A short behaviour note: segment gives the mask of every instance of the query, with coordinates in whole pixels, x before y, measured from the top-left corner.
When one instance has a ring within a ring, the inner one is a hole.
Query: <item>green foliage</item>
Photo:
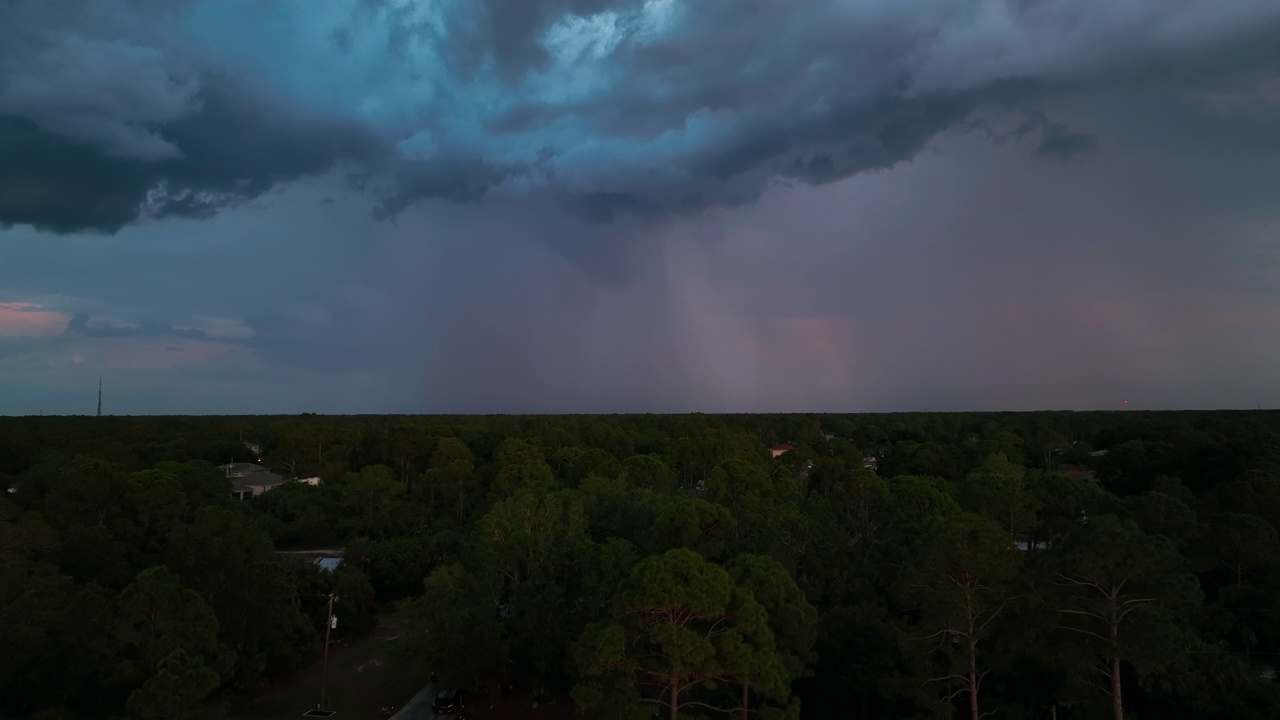
[[[509,650],[507,634],[499,616],[500,608],[498,588],[471,573],[459,563],[437,567],[424,581],[424,594],[406,605],[409,622],[400,647],[401,661],[412,663],[437,673],[442,684],[453,687],[469,687],[503,675]]]
[[[693,550],[712,560],[722,560],[731,552],[737,522],[731,511],[726,507],[695,498],[684,498],[674,502],[655,519],[651,535],[651,544],[656,553],[675,548],[685,548]]]
[[[489,499],[490,503],[511,497],[520,491],[535,492],[543,492],[555,490],[560,486],[559,482],[550,466],[540,458],[530,461],[499,465],[490,487]]]
[[[1078,526],[1054,552],[1054,581],[1061,590],[1052,599],[1062,617],[1061,630],[1075,632],[1084,647],[1089,647],[1110,679],[1110,692],[1116,708],[1117,720],[1121,720],[1121,660],[1142,676],[1164,669],[1179,648],[1180,626],[1191,609],[1199,605],[1202,599],[1196,577],[1185,569],[1186,562],[1169,538],[1144,534],[1135,524],[1104,514]]]
[[[321,596],[327,594],[324,590],[332,593],[337,599],[335,606],[335,614],[342,618],[339,628],[354,628],[359,632],[367,630],[374,623],[376,593],[367,576],[356,566],[344,563],[333,571],[320,571],[326,582],[321,584]]]
[[[967,475],[958,492],[967,509],[996,521],[1005,529],[1011,542],[1024,538],[1036,527],[1040,503],[1026,487],[1024,467],[1011,463],[1004,455],[992,455]]]
[[[639,544],[644,539],[652,526],[664,497],[645,490],[629,487],[624,478],[592,475],[586,478],[579,489],[589,521],[592,538],[599,542],[614,538],[623,538]]]
[[[1231,481],[1215,487],[1205,496],[1205,508],[1212,512],[1231,512],[1255,514],[1268,522],[1280,532],[1280,476],[1265,471],[1254,470],[1243,473]]]
[[[935,718],[991,713],[1007,718],[1159,717],[1172,719],[1280,717],[1280,700],[1270,676],[1280,649],[1280,557],[1280,415],[1271,412],[1101,413],[550,417],[0,418],[0,515],[0,717],[180,717],[217,712],[210,699],[285,676],[315,659],[330,594],[337,595],[338,637],[365,631],[390,601],[405,602],[400,659],[478,693],[573,697],[587,717],[786,718]],[[284,475],[320,475],[321,485],[287,484],[246,502],[232,501],[228,480],[213,464],[252,458],[240,438],[264,445],[263,462]],[[345,548],[345,562],[333,573],[279,549]],[[1077,480],[1076,468],[1096,470],[1101,484]],[[796,449],[772,459],[766,448],[781,441]]]
[[[43,519],[39,514],[23,510],[20,506],[6,498],[0,497],[0,563],[10,563],[49,555],[58,549],[58,538],[56,532]]]
[[[755,686],[771,696],[784,699],[789,691],[784,661],[776,650],[766,611],[749,592],[737,587],[727,570],[686,549],[675,549],[642,560],[633,571],[625,591],[618,598],[612,622],[587,628],[580,640],[575,656],[583,681],[575,691],[576,699],[594,709],[618,708],[644,701],[666,709],[673,718],[686,708],[716,708],[714,693],[723,682]],[[633,688],[620,680],[628,675],[639,679]]]
[[[447,437],[439,441],[430,459],[430,468],[423,477],[423,484],[432,508],[447,509],[458,523],[463,522],[469,505],[475,502],[481,490],[475,472],[475,457],[470,448],[458,438]]]
[[[601,448],[585,448],[577,446],[561,447],[554,453],[549,463],[559,478],[569,487],[577,487],[588,477],[594,475],[612,477],[622,473],[622,467],[615,456]]]
[[[154,567],[139,573],[137,579],[122,591],[117,601],[118,612],[115,627],[116,640],[127,652],[114,676],[117,682],[134,684],[140,679],[154,676],[159,670],[162,662],[179,649],[198,658],[218,676],[229,674],[235,659],[218,641],[218,622],[214,612],[197,593],[183,586],[179,578],[164,567]]]
[[[627,646],[628,641],[624,627],[616,623],[598,623],[588,626],[573,648],[573,662],[581,681],[573,687],[571,695],[575,703],[592,717],[606,717],[624,720],[648,720],[658,713],[642,700],[640,687],[628,671]]]
[[[198,705],[219,683],[218,674],[205,666],[200,657],[192,656],[180,649],[176,649],[161,661],[157,670],[141,687],[130,694],[128,701],[129,716],[141,720],[181,720],[195,716]]]
[[[333,543],[341,537],[341,525],[333,522],[331,505],[329,487],[316,487],[301,483],[287,483],[270,492],[254,497],[250,502],[257,514],[258,525],[270,535],[276,546],[284,548]]]
[[[959,514],[960,508],[946,481],[935,477],[909,476],[900,476],[893,479],[892,486],[893,490],[890,511],[893,525],[904,533],[913,533],[936,518]]]
[[[81,584],[61,573],[49,562],[10,561],[0,562],[0,649],[0,713],[17,715],[22,709],[62,707],[70,700],[91,701],[105,698],[106,691],[103,686],[118,659],[109,631],[114,618],[110,594],[98,586]]]
[[[887,482],[874,473],[863,469],[859,469],[843,474],[839,481],[831,482],[825,493],[827,503],[836,513],[842,528],[848,535],[852,544],[873,542],[888,520],[889,508],[892,502],[892,493]],[[909,479],[899,478],[895,485],[910,483]]]
[[[420,592],[423,579],[439,564],[449,558],[449,552],[440,549],[431,535],[405,535],[376,540],[362,539],[347,543],[345,554],[345,566],[359,567],[363,570],[379,598],[385,600],[398,600]]]
[[[858,717],[915,717],[921,701],[921,681],[912,672],[906,653],[919,653],[917,648],[906,649],[907,628],[903,622],[890,616],[888,608],[876,602],[867,602],[849,606],[831,607],[819,618],[815,648],[818,656],[811,680],[798,682],[797,691],[803,698],[805,710],[813,709],[812,717],[838,717],[843,713]],[[923,703],[931,703],[932,697],[924,697]]]
[[[1158,535],[1169,539],[1181,550],[1198,538],[1197,516],[1194,509],[1175,496],[1158,491],[1152,490],[1130,498],[1127,504],[1130,516],[1141,530],[1150,535]]]
[[[1259,573],[1274,568],[1280,560],[1280,540],[1274,527],[1264,520],[1251,514],[1226,512],[1212,514],[1206,518],[1204,535],[1206,548],[1213,554],[1216,566],[1227,570],[1230,580],[1237,586],[1243,585],[1246,580],[1253,581],[1259,578]]]
[[[621,469],[628,486],[668,494],[674,491],[676,479],[675,475],[661,458],[651,455],[634,455],[623,461]]]
[[[477,529],[478,548],[487,565],[504,578],[504,590],[509,591],[529,580],[549,580],[564,575],[566,564],[587,540],[588,523],[581,500],[566,492],[541,494],[525,489],[512,497],[498,503],[480,519]]]
[[[209,506],[198,510],[190,523],[178,527],[172,533],[164,556],[165,564],[210,603],[218,617],[220,638],[237,656],[235,681],[246,682],[267,673],[295,669],[310,657],[315,638],[313,629],[294,605],[295,588],[291,577],[276,561],[269,538],[258,529],[250,516],[242,512]]]
[[[591,542],[582,547],[577,559],[579,575],[579,600],[576,611],[589,621],[594,621],[605,615],[613,601],[623,590],[633,568],[640,559],[640,550],[628,540],[615,538],[602,543]]]
[[[948,688],[947,699],[963,694],[968,698],[971,720],[981,720],[979,692],[990,666],[986,657],[987,644],[1012,612],[1012,605],[1019,599],[1017,581],[1022,560],[1008,537],[1006,529],[992,520],[975,514],[964,513],[938,518],[926,528],[920,554],[903,579],[903,593],[919,610],[915,636],[911,639],[930,659],[929,682]]]
[[[738,587],[751,593],[753,597],[767,612],[768,622],[789,675],[793,678],[799,678],[813,658],[812,649],[817,637],[817,611],[810,603],[781,563],[768,556],[741,555],[729,564],[728,571]]]
[[[815,658],[813,650],[817,635],[817,612],[780,562],[767,556],[741,555],[728,566],[731,577],[740,590],[749,594],[761,606],[774,641],[773,646],[757,649],[751,660],[759,665],[739,673],[737,679],[742,687],[742,709],[750,708],[750,691],[754,689],[783,702],[790,699],[792,682],[804,675],[807,667]],[[782,706],[767,705],[759,710],[765,716],[785,717],[794,715],[799,709],[798,701]]]
[[[346,497],[346,502],[350,515],[361,517],[360,531],[367,537],[381,536],[385,522],[385,517],[393,501],[407,490],[406,482],[396,480],[391,468],[381,465],[366,466],[356,475],[348,479],[342,486]]]
[[[711,501],[727,506],[733,506],[741,499],[748,496],[771,496],[775,490],[773,479],[768,471],[758,463],[738,458],[731,458],[719,464],[711,470],[704,483],[705,496]]]

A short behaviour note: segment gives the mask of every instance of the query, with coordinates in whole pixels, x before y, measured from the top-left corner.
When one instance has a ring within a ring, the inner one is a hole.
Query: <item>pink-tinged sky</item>
[[[1011,4],[952,1],[755,3],[601,0],[596,15],[572,18],[556,0],[522,0],[521,26],[506,2],[463,2],[428,18],[424,7],[360,2],[191,0],[155,14],[144,0],[97,0],[93,3],[0,3],[0,277],[0,413],[92,413],[101,375],[109,413],[283,412],[840,411],[1107,408],[1280,407],[1280,45],[1280,4],[1265,0],[1054,0]]]
[[[15,337],[49,337],[63,333],[66,329],[70,317],[63,313],[46,310],[37,304],[22,302],[0,302],[0,336]]]

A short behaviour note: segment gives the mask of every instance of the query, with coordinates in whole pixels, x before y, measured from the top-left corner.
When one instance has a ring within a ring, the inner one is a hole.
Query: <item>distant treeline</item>
[[[316,659],[330,592],[342,597],[342,634],[362,632],[393,606],[408,618],[398,658],[479,694],[571,699],[588,718],[780,718],[1227,719],[1280,717],[1280,412],[1242,411],[828,415],[108,417],[0,419],[0,718],[189,717],[219,713],[233,694],[296,671]],[[231,481],[218,464],[259,463],[286,478],[321,477],[319,485],[287,482],[246,501],[232,500]],[[275,550],[345,546],[345,561],[334,573]]]

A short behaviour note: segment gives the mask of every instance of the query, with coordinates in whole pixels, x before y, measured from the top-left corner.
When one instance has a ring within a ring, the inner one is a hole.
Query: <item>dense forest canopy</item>
[[[0,718],[178,718],[219,713],[229,695],[307,666],[319,653],[330,593],[343,598],[344,632],[358,632],[393,607],[410,619],[398,660],[438,672],[441,682],[481,693],[568,698],[589,718],[1059,718],[1280,718],[1280,412],[1242,412],[664,416],[491,416],[0,418],[0,514]],[[289,481],[244,501],[234,500],[223,463],[260,463],[286,479],[318,477],[316,485]],[[279,550],[344,547],[345,562],[331,573]]]

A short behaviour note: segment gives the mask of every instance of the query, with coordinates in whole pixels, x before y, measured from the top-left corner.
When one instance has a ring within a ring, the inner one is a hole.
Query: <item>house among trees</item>
[[[218,466],[232,482],[232,492],[234,499],[243,500],[259,495],[284,483],[284,477],[269,471],[266,467],[250,463],[229,463]]]
[[[794,446],[789,444],[777,444],[770,449],[772,457],[776,458],[794,449]]]

